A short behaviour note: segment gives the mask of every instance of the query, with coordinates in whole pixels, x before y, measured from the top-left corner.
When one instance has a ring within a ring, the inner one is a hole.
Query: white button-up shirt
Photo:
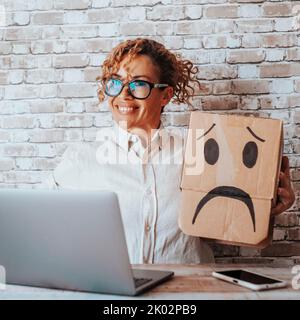
[[[181,191],[180,187],[187,130],[178,128],[163,128],[162,124],[152,137],[151,142],[148,147],[144,148],[139,137],[130,133],[114,123],[113,127],[100,129],[95,142],[89,143],[80,143],[68,148],[64,154],[62,161],[43,185],[47,187],[92,190],[110,190],[116,192],[118,196],[124,227],[129,256],[131,263],[208,263],[214,261],[211,249],[204,241],[197,237],[185,235],[178,227],[178,217],[181,201]]]

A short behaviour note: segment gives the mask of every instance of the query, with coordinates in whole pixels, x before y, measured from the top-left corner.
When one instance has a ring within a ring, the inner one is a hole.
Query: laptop
[[[125,295],[137,295],[154,287],[172,277],[174,273],[170,271],[132,269],[130,264],[117,194],[110,191],[97,191],[26,189],[1,189],[0,194],[0,265],[4,267],[6,272],[6,280],[7,284],[13,284],[81,291]]]

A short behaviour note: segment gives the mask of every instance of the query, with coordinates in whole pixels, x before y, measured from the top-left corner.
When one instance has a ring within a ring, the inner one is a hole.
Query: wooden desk
[[[274,268],[266,266],[240,265],[233,265],[134,265],[133,268],[144,268],[164,270],[171,270],[175,272],[174,278],[166,282],[146,293],[137,297],[131,297],[101,294],[77,292],[23,286],[7,285],[6,290],[0,291],[0,299],[90,299],[94,300],[109,299],[113,300],[118,299],[173,299],[177,300],[192,299],[290,299],[300,299],[300,290],[294,290],[291,285],[291,280],[295,275],[291,273],[291,268]],[[289,281],[288,287],[269,291],[256,292],[216,279],[211,276],[212,271],[228,269],[231,268],[246,268],[251,271],[260,272],[266,275]]]

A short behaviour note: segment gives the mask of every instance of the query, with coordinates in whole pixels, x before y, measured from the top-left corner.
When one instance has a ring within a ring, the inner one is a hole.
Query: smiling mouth
[[[213,189],[202,198],[198,204],[193,217],[192,224],[194,224],[197,217],[201,210],[207,202],[211,200],[216,197],[226,197],[236,199],[242,201],[247,207],[251,217],[253,225],[254,232],[256,232],[255,219],[255,215],[253,203],[251,198],[248,193],[247,193],[241,189],[231,186],[220,186]]]
[[[115,106],[115,108],[120,112],[118,113],[125,114],[129,114],[135,112],[138,108],[139,107],[132,106],[128,107],[130,106]]]

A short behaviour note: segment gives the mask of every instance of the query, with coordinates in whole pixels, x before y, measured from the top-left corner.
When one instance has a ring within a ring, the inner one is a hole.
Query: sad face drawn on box
[[[203,112],[193,112],[191,115],[185,155],[185,162],[181,184],[182,192],[182,204],[178,222],[181,229],[186,234],[228,243],[236,243],[255,246],[264,242],[271,232],[271,207],[276,195],[276,187],[280,165],[282,145],[282,121],[273,119],[238,115],[226,115]]]
[[[254,232],[256,231],[255,218],[255,212],[252,200],[250,195],[245,191],[240,188],[233,186],[226,186],[218,186],[209,191],[200,201],[197,206],[193,217],[192,224],[194,224],[198,215],[207,202],[217,197],[226,197],[238,200],[243,202],[247,207],[253,224],[253,228]],[[242,160],[244,166],[250,169],[255,166],[259,153],[259,147],[256,141],[246,141],[244,147],[242,151]],[[213,138],[209,138],[204,144],[204,156],[205,160],[209,165],[213,166],[217,163],[219,156],[219,146],[217,141]],[[261,142],[265,142],[265,139],[258,137],[248,125],[246,128],[256,140]],[[215,126],[217,124],[213,123],[211,127],[200,137],[196,139],[200,139],[207,135]]]

